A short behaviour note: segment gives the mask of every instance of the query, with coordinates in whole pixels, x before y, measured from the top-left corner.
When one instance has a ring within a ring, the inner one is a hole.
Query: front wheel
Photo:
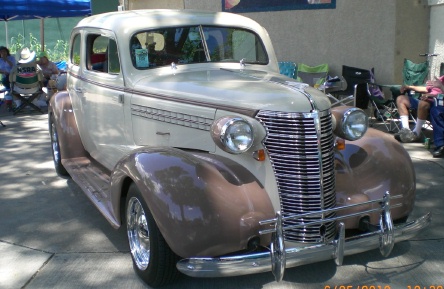
[[[68,173],[64,167],[61,162],[61,158],[60,145],[59,145],[57,129],[55,124],[54,117],[53,115],[50,115],[49,120],[49,130],[51,141],[52,154],[54,163],[55,169],[58,175],[62,176],[66,176],[69,174]]]
[[[178,258],[176,254],[170,249],[157,226],[153,217],[141,195],[137,187],[133,182],[129,189],[126,204],[126,219],[128,240],[133,262],[133,266],[136,272],[149,286],[156,287],[165,285],[174,281],[179,275],[176,265]]]

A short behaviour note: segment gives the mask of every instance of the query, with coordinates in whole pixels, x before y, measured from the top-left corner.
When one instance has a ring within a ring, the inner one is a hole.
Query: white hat
[[[20,58],[18,62],[21,63],[27,63],[31,62],[35,59],[35,55],[36,55],[35,51],[32,51],[32,53],[28,47],[26,47],[22,49],[20,53]]]

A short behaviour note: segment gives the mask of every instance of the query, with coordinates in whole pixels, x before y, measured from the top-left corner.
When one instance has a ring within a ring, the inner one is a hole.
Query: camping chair
[[[296,63],[287,61],[282,61],[278,62],[280,74],[285,75],[291,78],[293,78],[295,77],[295,73],[297,69],[297,67]]]
[[[404,59],[404,64],[402,73],[403,79],[403,85],[409,85],[420,86],[425,84],[429,71],[429,62],[427,61],[420,63],[415,63],[408,59]],[[402,93],[400,91],[401,85],[386,85],[384,86],[389,87],[395,101],[396,101],[396,97]],[[420,97],[417,92],[414,97]]]
[[[36,63],[27,63],[25,64],[17,64],[16,71],[11,72],[11,92],[17,99],[21,100],[21,105],[15,108],[13,112],[14,116],[16,114],[28,106],[37,111],[44,113],[41,108],[34,104],[33,101],[43,94],[42,74],[38,72]]]
[[[298,81],[306,83],[311,86],[317,88],[324,84],[328,74],[328,68],[329,70],[328,64],[321,64],[317,66],[309,66],[305,64],[301,63],[300,62],[297,66],[297,73],[296,78]]]
[[[400,128],[397,123],[399,120],[399,116],[396,105],[393,99],[385,99],[383,91],[381,86],[375,83],[370,82],[363,84],[357,84],[357,87],[355,91],[355,100],[362,97],[358,95],[364,92],[368,98],[370,104],[373,109],[369,110],[374,112],[374,120],[377,121],[378,120],[382,122],[388,132],[394,133],[398,132]],[[370,123],[370,126],[373,126],[373,123]]]
[[[337,76],[333,77],[327,76],[325,83],[319,87],[323,90],[323,92],[329,97],[331,104],[331,106],[342,105],[349,105],[349,102],[351,102],[353,98],[353,95],[344,98],[338,99],[333,95],[339,91],[344,91],[347,87],[347,83],[344,77],[339,77]]]
[[[342,90],[335,93],[336,97],[342,101],[353,102],[353,106],[359,107],[365,109],[367,108],[369,103],[369,99],[367,95],[364,90],[363,92],[359,91],[358,95],[360,98],[356,100],[356,85],[363,83],[372,83],[372,72],[369,70],[354,67],[343,65],[342,68],[342,76],[345,80],[347,84],[346,89]]]
[[[420,86],[425,85],[426,80],[429,74],[429,61],[419,63],[415,63],[408,59],[404,59],[404,64],[402,73],[403,77],[403,81],[404,85],[409,85]],[[400,91],[401,85],[382,85],[385,87],[389,87],[392,94],[393,99],[396,104],[396,99],[401,93]],[[410,118],[416,123],[416,111],[410,108],[409,113]],[[416,93],[412,91],[408,91],[409,95],[415,98],[420,98],[420,93]],[[430,123],[428,122],[425,124],[430,125]]]
[[[354,106],[367,111],[370,104],[370,112],[374,112],[375,120],[379,120],[382,121],[388,132],[397,132],[399,128],[396,122],[398,118],[397,115],[397,108],[392,98],[386,100],[383,92],[381,86],[375,83],[374,73],[374,69],[365,69],[342,65],[344,66],[342,72],[344,77],[349,85],[345,91],[347,93],[353,93]],[[370,126],[374,125],[371,121]]]
[[[329,67],[328,64],[322,64],[315,66],[311,66],[301,63],[297,64],[297,73],[296,77],[297,81],[303,82],[313,87],[323,90],[330,99],[332,106],[339,104],[345,105],[344,103],[332,95],[329,91],[335,91],[346,85],[344,79],[339,79],[339,82],[331,83],[332,87],[327,90],[328,76]],[[339,88],[335,84],[339,83]]]

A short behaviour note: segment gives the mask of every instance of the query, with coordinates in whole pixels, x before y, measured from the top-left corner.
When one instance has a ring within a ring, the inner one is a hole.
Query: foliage
[[[35,51],[38,55],[42,50],[41,44],[36,37],[34,37],[30,32],[28,41],[23,35],[19,34],[15,37],[11,37],[11,44],[9,48],[12,55],[14,55],[20,51],[24,47],[28,47],[31,51]],[[57,61],[64,60],[66,61],[68,59],[69,45],[66,41],[62,40],[57,40],[56,44],[52,49],[47,47],[45,44],[44,49],[48,54],[50,60],[55,62]]]

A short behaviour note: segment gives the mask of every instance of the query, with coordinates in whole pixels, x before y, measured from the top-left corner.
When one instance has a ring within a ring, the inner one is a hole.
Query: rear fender
[[[53,95],[50,100],[48,109],[49,117],[53,117],[56,125],[62,160],[67,159],[87,156],[87,152],[85,150],[81,140],[72,107],[71,99],[67,91],[62,91]]]
[[[216,256],[238,251],[245,249],[249,240],[256,236],[262,245],[269,245],[270,236],[259,236],[258,230],[265,228],[259,226],[259,221],[275,217],[275,213],[267,192],[248,170],[236,163],[228,159],[208,154],[191,153],[172,148],[141,148],[122,159],[113,171],[111,178],[111,196],[115,213],[119,212],[121,191],[124,186],[125,180],[128,176],[135,182],[142,194],[162,234],[172,250],[181,257],[202,256]]]

